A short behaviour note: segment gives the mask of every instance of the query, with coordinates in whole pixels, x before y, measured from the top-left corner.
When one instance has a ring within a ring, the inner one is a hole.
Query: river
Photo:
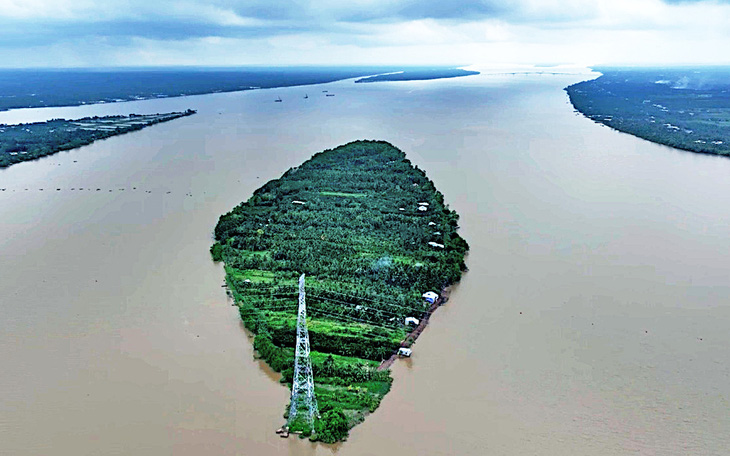
[[[0,123],[46,120],[50,118],[198,109],[198,114],[0,171],[0,323],[0,453],[12,455],[535,455],[721,455],[730,447],[730,366],[728,362],[730,303],[730,160],[682,152],[613,131],[574,113],[562,88],[588,75],[482,75],[448,80],[368,84],[345,81],[322,85],[85,106],[0,112]],[[266,367],[253,359],[252,345],[222,287],[224,272],[207,254],[217,217],[248,197],[256,188],[319,151],[356,139],[384,139],[404,150],[412,161],[427,172],[461,218],[461,234],[470,242],[469,270],[415,346],[413,358],[395,363],[393,389],[373,415],[353,430],[347,443],[331,447],[275,436],[289,393]]]

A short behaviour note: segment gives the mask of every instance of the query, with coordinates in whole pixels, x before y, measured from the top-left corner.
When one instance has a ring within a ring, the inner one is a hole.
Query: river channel
[[[449,80],[362,84],[345,81],[322,85],[84,106],[0,112],[0,123],[194,109],[197,114],[0,171],[0,337],[0,453],[11,455],[541,455],[722,455],[730,448],[730,283],[730,160],[678,151],[614,131],[575,114],[562,87],[593,75],[481,75]],[[347,442],[333,448],[275,435],[289,394],[266,367],[254,359],[251,343],[222,287],[224,272],[207,254],[217,217],[250,196],[255,189],[318,152],[356,139],[383,139],[393,143],[430,176],[460,217],[461,233],[471,246],[467,273],[414,347],[414,357],[394,364],[394,386],[377,411],[353,431]]]

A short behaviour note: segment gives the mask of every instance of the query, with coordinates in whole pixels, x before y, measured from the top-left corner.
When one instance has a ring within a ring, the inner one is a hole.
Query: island
[[[183,112],[175,112],[145,115],[131,114],[127,116],[118,116],[88,117],[74,120],[56,119],[44,122],[10,125],[0,124],[0,169],[17,163],[35,159],[62,151],[76,148],[90,144],[97,140],[142,129],[148,126],[195,114],[195,110],[189,109]]]
[[[599,78],[574,84],[565,89],[575,109],[590,119],[622,132],[628,133],[653,142],[692,152],[730,156],[730,67],[705,67],[701,68],[599,68],[603,74]]]
[[[306,274],[306,305],[315,393],[321,418],[316,421],[311,439],[331,443],[347,438],[348,430],[362,421],[368,413],[374,412],[393,383],[388,366],[399,351],[406,354],[431,313],[443,300],[444,291],[461,277],[466,268],[464,260],[469,246],[458,234],[458,215],[444,203],[444,198],[422,170],[412,164],[401,150],[384,141],[358,141],[315,154],[312,158],[259,188],[250,198],[219,218],[211,251],[214,261],[224,261],[228,293],[234,298],[245,327],[252,332],[255,352],[281,375],[281,382],[291,386],[294,364],[297,312],[297,282],[300,274]]]
[[[478,71],[474,71],[455,68],[422,68],[396,72],[376,75],[357,79],[355,83],[366,83],[390,81],[405,81],[428,80],[450,78],[461,77],[480,74]]]

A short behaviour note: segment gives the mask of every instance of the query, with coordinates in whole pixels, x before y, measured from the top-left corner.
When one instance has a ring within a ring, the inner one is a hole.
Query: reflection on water
[[[0,375],[0,452],[14,455],[77,454],[197,455],[202,454],[523,454],[722,454],[730,445],[730,368],[725,360],[730,344],[727,273],[730,266],[730,160],[683,153],[620,134],[575,115],[561,89],[582,76],[481,76],[453,80],[359,85],[346,81],[326,85],[333,98],[311,86],[104,105],[0,113],[0,123],[93,115],[197,109],[199,114],[0,171],[0,276],[0,359],[5,367]],[[254,189],[317,152],[356,139],[386,139],[404,150],[432,179],[461,216],[462,234],[471,244],[467,273],[416,345],[412,360],[394,365],[395,385],[377,412],[354,430],[348,443],[332,448],[275,436],[289,394],[253,356],[249,340],[222,289],[223,269],[209,260],[210,235],[218,216],[249,196]]]

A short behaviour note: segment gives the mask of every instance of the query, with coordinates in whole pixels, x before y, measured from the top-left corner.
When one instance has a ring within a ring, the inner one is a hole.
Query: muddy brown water
[[[452,80],[361,85],[346,81],[314,87],[280,89],[78,107],[2,112],[0,123],[72,117],[198,109],[195,115],[0,171],[0,323],[0,453],[12,455],[387,455],[518,455],[725,454],[730,446],[730,368],[728,363],[730,302],[730,160],[680,152],[612,131],[574,114],[561,88],[588,76],[479,76]],[[254,189],[320,150],[362,138],[387,140],[399,147],[432,178],[461,218],[462,234],[471,245],[467,274],[415,345],[413,358],[394,363],[394,387],[377,412],[355,429],[347,443],[332,448],[275,436],[289,394],[266,367],[253,359],[251,345],[221,287],[224,271],[207,256],[216,217],[250,196]]]

